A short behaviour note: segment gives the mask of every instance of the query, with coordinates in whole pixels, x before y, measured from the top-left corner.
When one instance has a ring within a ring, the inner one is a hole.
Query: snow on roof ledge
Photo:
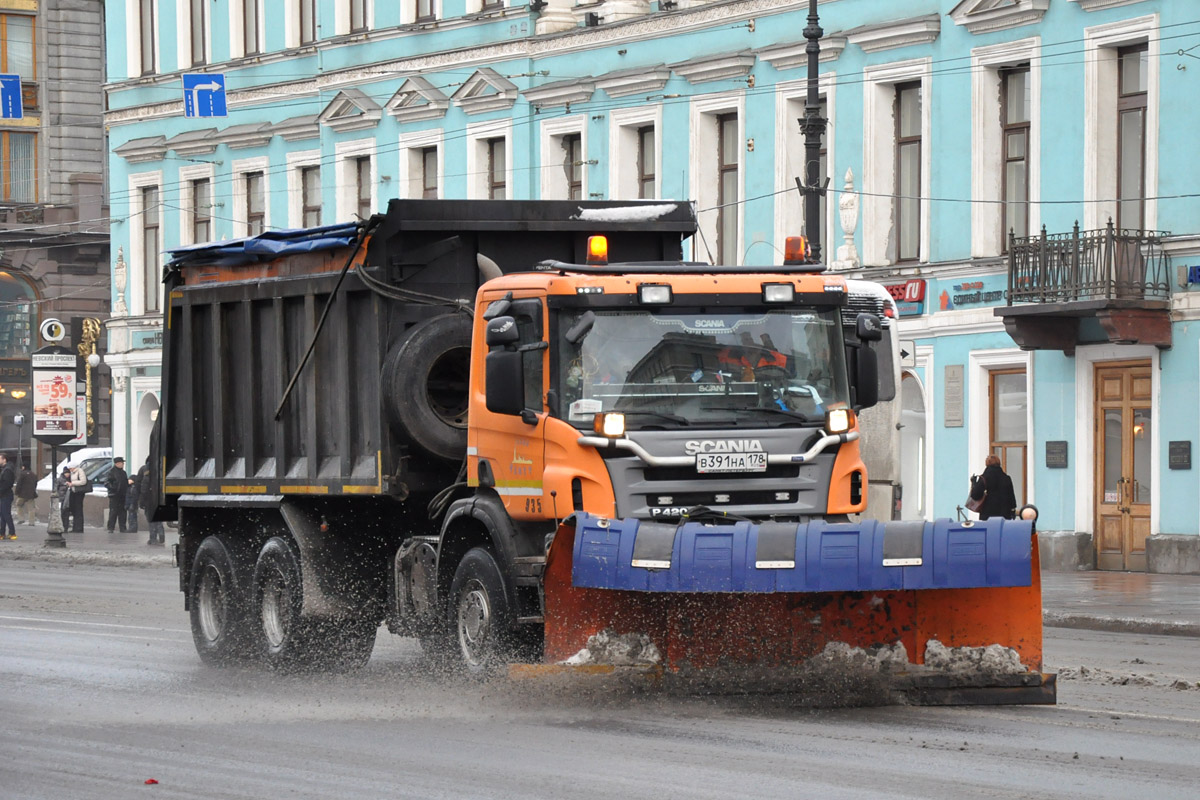
[[[627,223],[656,220],[671,214],[680,206],[676,203],[664,203],[644,205],[619,207],[600,209],[582,209],[570,218],[585,221],[615,223]]]

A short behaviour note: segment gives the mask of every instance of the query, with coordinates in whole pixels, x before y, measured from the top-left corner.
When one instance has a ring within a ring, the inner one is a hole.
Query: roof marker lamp
[[[598,434],[611,438],[617,438],[622,437],[625,433],[625,416],[623,413],[611,412],[602,412],[595,415],[593,425],[594,431]]]
[[[608,263],[608,246],[607,237],[603,235],[593,235],[588,237],[586,263],[596,265],[604,265]]]
[[[793,302],[795,297],[795,288],[793,284],[787,283],[781,283],[779,284],[763,284],[762,289],[763,302],[769,304],[789,304]]]
[[[671,303],[673,299],[671,286],[664,284],[638,284],[638,290],[639,302],[644,305],[667,305]]]
[[[807,239],[803,236],[790,236],[785,238],[784,261],[784,265],[795,265],[807,263],[811,253]]]
[[[826,418],[826,431],[831,434],[838,434],[848,432],[853,422],[853,417],[850,409],[840,408],[828,411]]]

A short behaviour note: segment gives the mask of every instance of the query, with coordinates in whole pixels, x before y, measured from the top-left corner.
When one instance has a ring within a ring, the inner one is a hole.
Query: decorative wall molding
[[[521,92],[527,101],[539,109],[583,103],[590,100],[595,91],[595,81],[588,79],[558,81],[527,89]]]
[[[798,41],[767,47],[754,51],[759,58],[767,62],[777,70],[784,70],[807,66],[806,41]],[[835,61],[840,57],[847,44],[847,36],[840,34],[831,34],[822,37],[820,43],[819,62],[823,63]]]
[[[948,13],[956,25],[965,27],[971,34],[979,34],[1008,29],[1040,22],[1048,8],[1050,0],[1009,0],[1002,2],[995,0],[964,0]]]
[[[177,135],[165,141],[164,145],[166,149],[175,151],[178,156],[189,156],[210,154],[216,151],[217,143],[217,128],[205,128],[203,129],[187,131]]]
[[[264,146],[268,144],[273,135],[271,124],[259,122],[231,126],[221,130],[218,134],[219,141],[232,149],[241,149]]]
[[[161,160],[166,154],[165,137],[160,135],[133,139],[114,149],[113,153],[125,159],[128,163],[137,163]]]
[[[360,89],[346,88],[339,91],[320,113],[317,117],[318,123],[339,132],[370,129],[376,126],[382,115],[382,107]]]
[[[1068,2],[1073,2],[1078,4],[1083,11],[1088,12],[1097,11],[1121,6],[1132,5],[1146,0],[1068,0]]]
[[[752,51],[746,50],[740,52],[701,57],[669,65],[670,70],[694,85],[713,81],[744,77],[749,74],[756,61],[756,56]]]
[[[846,32],[849,43],[860,46],[865,53],[874,53],[919,44],[929,44],[936,40],[940,32],[940,16],[935,14],[915,18],[859,27]]]
[[[661,91],[671,76],[671,71],[664,63],[648,67],[628,69],[608,73],[597,78],[595,82],[596,87],[604,91],[612,98],[616,98],[640,94],[652,94]]]
[[[411,122],[443,117],[449,105],[449,99],[442,91],[421,76],[410,76],[384,106],[388,113],[401,122]]]
[[[516,85],[489,67],[481,67],[451,96],[451,100],[468,114],[475,114],[492,111],[510,109],[515,103],[519,91]]]
[[[320,137],[320,127],[318,121],[318,115],[313,114],[289,118],[272,126],[273,133],[279,135],[286,141],[295,141]]]

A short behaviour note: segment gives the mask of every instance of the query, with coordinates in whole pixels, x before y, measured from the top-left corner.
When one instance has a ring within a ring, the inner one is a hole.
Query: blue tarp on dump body
[[[271,231],[249,238],[184,246],[170,250],[171,259],[165,267],[169,271],[191,265],[234,266],[258,263],[286,255],[314,252],[340,248],[353,244],[359,235],[360,223],[342,223],[311,228]]]

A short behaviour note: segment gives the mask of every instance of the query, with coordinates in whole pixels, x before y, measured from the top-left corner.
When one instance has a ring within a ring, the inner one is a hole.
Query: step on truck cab
[[[1024,612],[1035,593],[1030,523],[886,523],[865,517],[869,487],[857,414],[894,395],[895,334],[880,292],[849,292],[847,281],[808,261],[802,238],[789,243],[788,263],[774,267],[715,266],[683,261],[682,242],[696,227],[689,204],[668,202],[392,201],[386,213],[366,222],[177,250],[168,268],[164,401],[158,441],[162,515],[178,514],[180,577],[198,650],[205,661],[353,667],[367,660],[380,621],[471,670],[485,671],[513,658],[562,661],[600,632],[635,633],[652,641],[666,670],[706,669],[718,665],[793,667],[834,640],[864,646],[904,644],[918,665],[930,637],[953,648],[1002,643],[1018,652],[1027,689],[1040,667],[1040,623],[988,621],[996,599],[969,592],[1021,592]],[[796,607],[813,609],[801,626]]]

